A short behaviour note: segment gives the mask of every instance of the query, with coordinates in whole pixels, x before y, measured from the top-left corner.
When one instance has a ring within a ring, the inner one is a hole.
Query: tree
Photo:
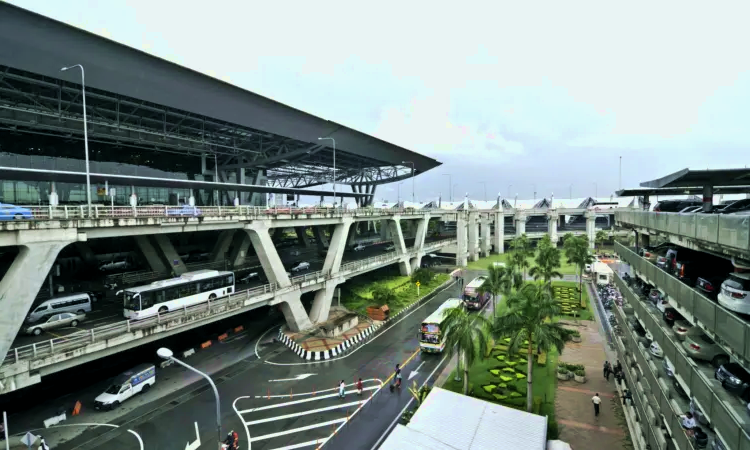
[[[537,252],[535,260],[536,265],[530,269],[530,275],[536,280],[542,279],[545,283],[550,284],[553,278],[561,278],[563,274],[558,271],[561,265],[560,259],[562,254],[559,249],[551,243],[550,235],[545,235],[540,241],[537,247]]]
[[[607,233],[603,230],[598,230],[596,233],[595,238],[595,242],[598,247],[597,249],[598,253],[600,251],[603,244],[608,238],[608,237]]]
[[[527,367],[527,411],[532,412],[533,386],[532,378],[535,346],[540,351],[548,352],[555,348],[561,354],[567,341],[571,339],[571,331],[564,328],[558,323],[546,320],[560,313],[560,307],[551,294],[541,283],[528,283],[521,289],[510,295],[506,300],[506,310],[493,321],[492,334],[496,339],[511,338],[507,349],[510,355],[516,354],[521,348],[526,347]]]
[[[413,272],[411,279],[413,283],[419,282],[422,286],[430,283],[434,278],[434,273],[426,269],[420,268]]]
[[[478,358],[484,358],[487,353],[487,345],[490,328],[490,323],[482,314],[472,315],[464,307],[447,308],[441,330],[445,339],[446,346],[451,357],[457,352],[463,367],[464,376],[463,383],[463,393],[467,396],[469,388],[469,369]]]
[[[501,294],[507,295],[513,289],[520,287],[522,283],[521,275],[508,266],[502,267],[498,267],[491,264],[487,267],[488,274],[483,284],[479,287],[478,292],[481,295],[488,293],[492,296],[493,312],[494,317],[497,305],[497,296]]]
[[[395,293],[390,289],[382,285],[378,285],[372,292],[372,296],[375,302],[381,306],[391,303],[395,301],[396,297]]]
[[[531,246],[531,242],[525,233],[518,237],[515,238],[511,241],[510,246],[511,254],[509,260],[512,266],[518,268],[522,273],[524,281],[526,278],[526,271],[530,266],[529,258],[533,256],[534,252]]]
[[[564,250],[569,263],[573,264],[578,268],[579,284],[579,304],[583,307],[582,292],[583,272],[587,264],[591,264],[594,260],[593,256],[590,254],[588,240],[586,236],[581,235],[565,241]]]

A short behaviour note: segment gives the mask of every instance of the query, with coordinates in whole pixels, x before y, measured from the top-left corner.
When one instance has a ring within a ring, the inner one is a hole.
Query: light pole
[[[333,147],[333,187],[334,205],[335,207],[336,201],[336,146],[335,139],[331,137],[319,137],[318,140],[331,140]]]
[[[217,388],[212,379],[208,375],[185,363],[174,357],[172,352],[169,348],[162,347],[157,350],[157,355],[163,359],[171,361],[180,365],[198,374],[207,380],[212,388],[215,396],[216,404],[216,423],[218,435],[218,441],[221,446],[223,434],[222,433],[220,410],[220,400]]]
[[[61,68],[61,71],[66,71],[75,68],[80,68],[81,72],[82,97],[83,109],[84,140],[85,146],[85,160],[86,182],[86,195],[89,214],[91,214],[91,188],[90,181],[89,158],[87,128],[86,101],[85,86],[85,72],[83,67],[80,63],[75,65]]]
[[[452,176],[449,174],[441,174],[444,176],[448,176],[449,178],[449,190],[450,202],[453,202],[453,191]]]
[[[397,196],[398,194],[397,200],[397,204],[399,204],[399,206],[401,202],[400,191],[400,187],[403,183],[403,181],[397,183]]]
[[[482,184],[484,187],[484,200],[486,203],[487,199],[487,185],[485,181],[481,181],[480,184]]]
[[[412,168],[411,176],[412,180],[412,201],[415,205],[416,204],[415,197],[415,180],[414,182],[415,168],[414,163],[410,161],[402,161],[402,164],[411,164]]]

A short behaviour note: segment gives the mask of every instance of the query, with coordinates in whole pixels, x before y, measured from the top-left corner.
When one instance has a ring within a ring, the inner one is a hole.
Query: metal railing
[[[147,329],[164,324],[168,329],[177,328],[202,319],[219,314],[223,314],[242,309],[249,306],[246,302],[254,297],[286,290],[292,290],[305,283],[312,282],[319,283],[336,276],[352,276],[362,269],[374,265],[383,265],[395,262],[406,256],[412,257],[417,251],[412,250],[404,254],[393,252],[343,264],[337,273],[319,271],[308,273],[290,278],[291,286],[279,286],[276,282],[238,292],[200,304],[138,320],[128,320],[105,325],[40,342],[10,349],[1,365],[13,364],[25,360],[32,360],[60,352],[68,352],[104,340],[135,331]],[[423,252],[428,252],[456,242],[454,238],[424,244]]]

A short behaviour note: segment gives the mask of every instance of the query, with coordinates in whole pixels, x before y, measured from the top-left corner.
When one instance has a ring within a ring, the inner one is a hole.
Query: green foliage
[[[558,366],[557,372],[561,374],[567,374],[569,371],[567,367],[561,364],[561,365]]]
[[[490,322],[482,315],[471,315],[462,307],[448,309],[445,314],[445,319],[442,326],[446,343],[445,348],[449,349],[451,357],[457,351],[464,370],[464,395],[468,394],[469,370],[476,360],[482,359],[487,352],[487,345],[490,328]]]
[[[417,408],[422,404],[431,390],[431,388],[425,385],[420,388],[417,385],[416,381],[413,381],[413,385],[409,389],[412,396],[415,400],[417,404]]]
[[[430,283],[435,277],[435,273],[429,270],[423,268],[419,268],[412,273],[411,280],[412,283],[416,283],[418,282],[422,285],[426,285]]]
[[[534,251],[531,245],[531,242],[525,233],[518,237],[514,238],[510,243],[510,247],[511,255],[509,259],[510,266],[517,270],[521,271],[525,280],[526,277],[526,271],[530,266],[529,258],[534,255]]]
[[[555,419],[548,418],[547,433],[547,440],[557,440],[559,437],[559,433],[558,424]]]
[[[585,375],[585,370],[577,370],[573,373],[577,376],[580,377],[584,377]]]
[[[535,261],[535,266],[530,271],[530,275],[536,280],[542,280],[546,283],[550,283],[553,278],[562,278],[562,273],[558,270],[561,266],[561,252],[556,246],[552,244],[550,237],[547,233],[540,241],[537,247],[537,251]]]
[[[586,236],[581,235],[566,239],[564,243],[564,252],[569,262],[578,267],[580,297],[579,300],[582,305],[583,301],[582,290],[583,277],[582,277],[585,266],[594,262],[594,257],[590,254],[588,246],[589,246],[588,240]]]
[[[372,293],[373,300],[380,306],[385,305],[391,303],[395,300],[396,296],[393,290],[388,288],[384,286],[376,286]]]
[[[595,242],[597,246],[601,247],[606,240],[607,240],[609,236],[607,234],[604,230],[598,230],[596,233],[595,238]]]

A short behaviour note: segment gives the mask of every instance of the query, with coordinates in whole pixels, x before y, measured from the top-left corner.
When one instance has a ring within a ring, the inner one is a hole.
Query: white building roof
[[[459,394],[436,387],[430,393],[406,426],[398,425],[381,446],[379,450],[495,450],[499,448],[518,450],[545,450],[546,444],[547,418]]]

